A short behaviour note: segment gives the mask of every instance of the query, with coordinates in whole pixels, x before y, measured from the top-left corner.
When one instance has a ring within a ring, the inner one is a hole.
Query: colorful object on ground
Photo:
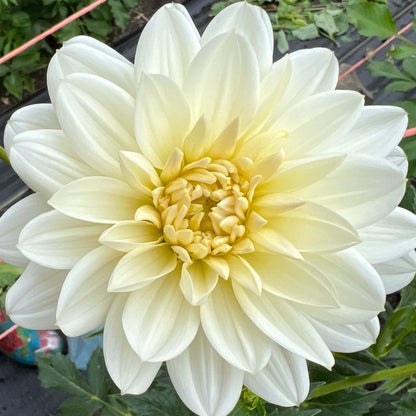
[[[54,354],[65,351],[65,343],[64,339],[57,331],[51,330],[32,330],[19,327],[0,340],[0,351],[19,362],[25,364],[31,365],[35,364],[36,356],[40,355]],[[12,327],[14,324],[7,316],[4,311],[0,309],[0,334]]]

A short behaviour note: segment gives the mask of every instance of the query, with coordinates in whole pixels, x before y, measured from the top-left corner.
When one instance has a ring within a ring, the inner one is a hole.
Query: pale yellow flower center
[[[164,240],[172,245],[172,248],[183,261],[187,262],[193,259],[201,259],[209,256],[224,255],[230,252],[235,244],[242,240],[246,232],[245,222],[250,207],[249,198],[251,186],[249,181],[240,174],[236,166],[228,160],[217,160],[211,161],[209,157],[196,162],[186,165],[177,177],[166,184],[166,186],[157,188],[153,192],[154,205],[161,215]]]

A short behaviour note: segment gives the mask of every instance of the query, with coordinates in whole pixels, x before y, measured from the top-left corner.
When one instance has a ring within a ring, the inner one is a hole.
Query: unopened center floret
[[[185,166],[178,177],[162,187],[157,188],[153,193],[154,206],[160,211],[163,227],[163,233],[165,241],[171,244],[173,249],[184,262],[192,259],[201,259],[211,255],[224,255],[230,252],[234,244],[244,236],[246,216],[249,208],[249,203],[247,196],[251,184],[238,171],[234,164],[226,160],[218,160],[212,161],[207,157],[206,159]]]

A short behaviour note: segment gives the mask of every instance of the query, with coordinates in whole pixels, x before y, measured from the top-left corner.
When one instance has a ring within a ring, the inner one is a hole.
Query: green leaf
[[[77,415],[88,416],[92,416],[96,415],[96,412],[101,409],[101,405],[97,402],[92,401],[88,399],[76,397],[73,397],[66,400],[60,405],[59,409],[61,416],[72,416]]]
[[[287,52],[289,49],[289,45],[284,31],[283,30],[279,30],[276,35],[277,45],[279,52],[283,54]]]
[[[416,81],[411,81],[397,80],[399,81],[394,81],[387,85],[385,89],[386,92],[404,92],[409,91],[416,87]]]
[[[416,414],[416,395],[413,393],[406,392],[403,396],[401,396],[400,400],[392,404],[395,409],[393,413],[391,413],[391,416],[409,416],[413,414]]]
[[[396,34],[397,32],[396,24],[392,16],[390,11],[386,5],[375,3],[369,3],[356,3],[347,5],[347,13],[349,21],[355,25],[356,25],[360,34],[366,36],[377,36],[381,41]]]
[[[12,22],[13,26],[18,27],[27,27],[31,25],[31,19],[28,13],[21,11],[17,11],[13,13],[12,14]]]
[[[408,113],[409,121],[409,127],[416,127],[416,100],[407,100],[403,101],[392,103],[402,108]],[[416,151],[415,153],[415,159],[416,157]]]
[[[403,60],[403,67],[404,71],[408,74],[415,80],[416,80],[416,57],[412,58],[413,57],[410,57]]]
[[[59,354],[43,357],[39,356],[37,359],[37,363],[39,370],[39,378],[43,387],[48,388],[52,388],[76,396],[89,398],[92,394],[87,385],[79,370],[75,366],[69,356]]]
[[[98,37],[105,38],[109,35],[112,29],[111,25],[106,21],[104,20],[95,20],[89,19],[85,21],[85,25],[87,28],[93,35],[97,35]]]
[[[392,79],[399,79],[407,81],[412,81],[412,78],[405,74],[400,71],[393,63],[386,61],[374,61],[369,64],[368,69],[370,74],[374,76],[383,76]]]
[[[126,8],[130,9],[134,7],[138,4],[139,0],[123,0],[123,4],[124,4]]]
[[[23,270],[24,269],[20,268],[4,263],[0,263],[0,287],[4,288],[5,287],[12,285],[18,277],[22,274]],[[4,150],[4,149],[0,147],[0,148]]]
[[[5,149],[1,146],[0,147],[0,159],[4,161],[5,162],[10,165],[10,162],[6,153]]]
[[[314,14],[314,20],[317,27],[323,30],[331,36],[332,36],[339,31],[333,17],[326,11],[324,9],[324,11]]]
[[[3,84],[7,91],[14,96],[19,99],[23,98],[22,97],[23,89],[23,82],[22,78],[18,72],[14,72],[7,75],[4,79]]]
[[[321,409],[319,416],[361,416],[374,406],[381,394],[379,391],[370,392],[360,389],[355,389],[348,392],[348,394],[344,391],[331,394],[321,397],[318,399],[313,399],[308,401],[308,406],[312,406]]]
[[[392,49],[388,54],[396,59],[403,59],[409,57],[415,56],[416,54],[416,47],[415,47],[411,45],[404,44],[400,44],[398,45],[394,45]]]
[[[299,28],[292,31],[293,37],[294,35],[297,39],[304,40],[310,40],[319,37],[318,29],[317,28],[315,24],[309,24],[307,25]]]
[[[130,17],[128,13],[122,3],[118,0],[108,0],[108,3],[111,9],[111,11],[114,17],[115,22],[117,26],[123,29],[125,28],[128,22]]]
[[[88,363],[87,368],[87,378],[90,389],[95,395],[103,399],[105,399],[108,392],[113,386],[113,384],[107,372],[101,347],[98,347],[93,353]]]
[[[313,416],[322,414],[320,409],[309,409],[307,410],[301,407],[281,408],[279,407],[275,412],[270,415],[272,416],[276,415],[277,416]]]

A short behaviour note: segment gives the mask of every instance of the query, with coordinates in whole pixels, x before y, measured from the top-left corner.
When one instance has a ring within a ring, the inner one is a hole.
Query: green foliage
[[[288,39],[310,40],[323,36],[337,43],[337,37],[346,43],[351,39],[342,36],[349,30],[349,23],[356,25],[359,33],[366,36],[377,36],[383,39],[397,33],[396,25],[387,6],[385,1],[359,0],[340,1],[322,0],[246,0],[250,3],[263,7],[268,13],[272,22],[279,51],[283,54],[289,50]],[[234,3],[239,0],[228,0],[214,3],[211,8],[211,14],[215,15],[230,4]]]
[[[56,32],[50,37],[39,42],[35,45],[0,66],[0,95],[6,92],[21,100],[24,91],[34,92],[35,82],[31,74],[35,71],[45,67],[54,51],[64,41],[74,36],[82,34],[89,35],[103,41],[107,41],[114,25],[124,29],[129,20],[129,10],[137,4],[139,0],[109,0],[92,11]],[[42,5],[32,0],[0,0],[0,56],[4,55],[46,30],[80,9],[90,4],[91,0],[41,0]]]
[[[6,293],[8,289],[17,279],[23,271],[23,269],[3,263],[0,263],[0,309],[4,309],[5,305],[5,301]]]

